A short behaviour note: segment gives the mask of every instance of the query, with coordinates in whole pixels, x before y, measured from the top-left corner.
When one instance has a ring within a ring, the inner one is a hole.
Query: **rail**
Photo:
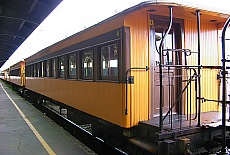
[[[125,102],[126,100],[125,105],[125,115],[128,115],[128,84],[131,83],[132,83],[130,78],[128,77],[128,73],[132,71],[133,70],[143,70],[148,71],[149,69],[149,68],[147,65],[144,69],[144,67],[134,67],[127,69],[126,73],[125,74],[125,78],[126,92],[126,97]]]
[[[172,117],[172,111],[176,104],[182,99],[184,93],[185,91],[189,89],[187,92],[187,96],[188,96],[188,92],[189,92],[190,98],[189,96],[190,101],[185,102],[187,103],[187,110],[189,105],[190,107],[190,113],[187,112],[187,119],[189,114],[189,123],[191,127],[191,119],[192,121],[191,116],[192,116],[191,113],[192,113],[191,111],[192,99],[191,95],[192,83],[194,80],[195,84],[195,90],[197,90],[197,76],[198,78],[196,70],[194,68],[190,68],[190,74],[192,70],[193,71],[193,75],[191,76],[190,75],[186,77],[191,77],[188,80],[184,80],[183,82],[187,82],[186,83],[183,89],[180,93],[175,101],[174,100],[172,105],[170,105],[171,101],[169,103],[169,109],[165,115],[163,117],[163,122],[169,115],[170,119],[170,123],[169,121],[172,130],[173,127],[172,126],[173,122]],[[178,115],[178,119],[180,123],[178,124],[180,124],[180,128],[182,128],[182,115]],[[197,111],[195,112],[195,117],[192,119],[196,119],[197,115]],[[182,109],[180,108],[182,108],[181,104],[179,103],[180,112]],[[197,94],[196,94],[197,92],[196,91],[194,99],[195,98],[197,99]],[[196,106],[197,106],[197,103],[195,101],[195,107]],[[197,107],[195,108],[197,110]],[[195,100],[196,101],[198,100]]]
[[[226,60],[225,55],[225,34],[228,27],[230,23],[230,17],[229,17],[226,22],[223,28],[222,33],[221,42],[222,40],[222,73],[223,79],[222,96],[222,143],[221,154],[227,154],[229,153],[228,150],[226,143],[226,81],[225,83],[226,79],[226,62],[229,60]]]
[[[173,20],[173,7],[171,6],[167,7],[169,8],[170,20],[167,30],[163,36],[163,37],[160,43],[159,50],[159,55],[160,57],[159,64],[160,62],[159,67],[159,72],[160,72],[159,76],[160,80],[160,120],[159,118],[160,131],[164,130],[163,129],[163,119],[162,121],[163,113],[163,109],[162,111],[163,103],[163,86],[162,88],[163,82],[163,77],[162,66],[163,68],[162,64],[163,48],[163,43],[171,28],[172,28]]]
[[[169,6],[169,12],[170,16],[169,23],[168,27],[160,43],[159,48],[159,85],[160,101],[159,106],[160,104],[159,115],[159,131],[162,132],[165,120],[169,117],[169,122],[172,130],[173,126],[173,119],[172,121],[173,114],[173,110],[177,104],[178,108],[178,115],[179,125],[182,129],[182,109],[183,107],[182,102],[184,93],[187,92],[187,102],[185,106],[187,107],[187,120],[189,120],[189,124],[191,127],[191,120],[197,119],[197,126],[200,126],[201,101],[201,81],[200,77],[201,73],[201,69],[204,68],[201,64],[200,55],[200,11],[196,10],[198,34],[198,51],[192,51],[189,49],[163,49],[163,44],[165,39],[172,27],[173,19],[173,7]],[[164,97],[165,85],[163,82],[163,78],[168,78],[168,107],[168,111],[163,116]],[[197,53],[197,64],[193,65],[188,65],[187,58]],[[192,104],[192,98],[196,99],[193,104],[195,105],[195,114],[193,119],[191,114],[192,114],[191,110]],[[169,53],[171,55],[175,54],[176,59],[174,63],[169,63]],[[176,95],[174,92],[174,85],[176,85],[178,93]],[[195,93],[193,97],[191,95],[191,89],[195,89]],[[175,80],[176,78],[177,80],[176,84],[173,84]],[[172,75],[171,72],[175,72],[175,75]],[[162,60],[166,60],[166,63]],[[173,97],[176,96],[176,99]],[[182,64],[182,60],[184,61]],[[165,74],[163,73],[168,72]]]

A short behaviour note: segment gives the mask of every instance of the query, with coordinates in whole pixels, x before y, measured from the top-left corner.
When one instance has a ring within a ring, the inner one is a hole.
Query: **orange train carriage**
[[[5,79],[21,87],[26,95],[36,92],[38,98],[49,99],[56,102],[67,109],[69,118],[76,119],[73,108],[83,113],[88,114],[96,120],[98,126],[94,127],[95,122],[91,122],[94,134],[107,138],[109,138],[96,131],[109,128],[112,135],[120,133],[133,144],[156,154],[182,154],[191,152],[198,154],[210,150],[202,144],[211,141],[221,133],[220,127],[209,127],[211,122],[218,122],[218,118],[214,119],[214,115],[218,115],[221,109],[220,98],[221,93],[220,86],[221,79],[216,76],[220,74],[220,68],[211,66],[221,66],[220,31],[230,14],[183,4],[151,1],[141,3],[61,41],[42,50],[10,68],[10,74]],[[203,124],[209,129],[202,129]]]

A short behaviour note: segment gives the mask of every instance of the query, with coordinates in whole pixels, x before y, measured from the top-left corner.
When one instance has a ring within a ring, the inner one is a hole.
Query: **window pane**
[[[37,77],[37,64],[34,64],[34,77]]]
[[[89,51],[84,51],[83,54],[82,58],[83,66],[83,76],[85,77],[89,77],[93,76],[93,54],[92,50],[87,50]]]
[[[65,61],[65,57],[63,56],[59,58],[59,77],[64,78],[64,74],[65,68],[64,67]]]
[[[44,62],[41,62],[41,77],[44,77]]]
[[[31,73],[31,77],[34,77],[34,65],[29,66],[31,67],[31,71],[30,69]]]
[[[46,65],[46,76],[49,77],[50,77],[50,62],[51,61],[47,60]]]
[[[109,45],[101,47],[101,76],[117,76],[118,74],[118,51],[117,44],[113,44]]]
[[[75,78],[76,76],[76,54],[70,54],[69,57],[69,77],[71,78]]]
[[[108,47],[102,47],[101,50],[101,72],[102,76],[107,76],[108,74],[109,63],[108,50],[109,52]]]
[[[26,70],[25,68],[26,74],[25,75],[26,77],[30,77],[30,67],[28,66],[26,66]]]
[[[56,77],[56,60],[54,59],[52,59],[52,77]]]
[[[37,63],[37,77],[40,77],[40,63]]]

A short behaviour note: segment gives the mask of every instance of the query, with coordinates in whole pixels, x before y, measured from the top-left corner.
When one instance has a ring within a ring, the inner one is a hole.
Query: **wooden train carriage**
[[[8,69],[5,69],[5,70],[1,72],[1,79],[6,80],[7,80],[8,74]]]
[[[24,86],[25,84],[25,61],[21,61],[17,63],[12,66],[7,70],[9,70],[7,74],[6,75],[6,80],[19,86]]]
[[[173,25],[168,35],[163,44],[164,49],[191,49],[191,51],[197,51],[197,22],[196,11],[199,9],[201,13],[201,65],[220,65],[218,31],[223,25],[229,15],[200,8],[174,3],[155,2],[154,1],[141,3],[78,33],[43,50],[26,59],[26,88],[44,95],[75,108],[107,121],[111,122],[119,126],[127,128],[137,125],[140,121],[149,120],[159,115],[160,104],[159,89],[159,55],[156,47],[166,31],[169,23],[169,6],[173,6]],[[187,91],[193,95],[184,94],[180,95],[180,92],[186,84],[181,81],[186,80],[180,76],[192,77],[187,75],[187,71],[171,66],[170,72],[166,73],[167,67],[163,67],[164,73],[182,78],[167,79],[163,81],[163,112],[166,113],[170,108],[168,105],[169,100],[173,100],[176,105],[172,108],[172,112],[182,114],[188,113],[188,105],[186,102],[191,102],[189,113],[194,113],[196,109],[194,96],[195,90]],[[218,93],[219,81],[215,78],[219,70],[207,69],[201,72],[201,95],[207,98],[218,99]],[[169,57],[164,59],[162,64],[181,65],[197,65],[197,56],[193,56],[193,52],[190,52],[191,57],[183,58],[183,54],[175,52],[171,54],[162,54]],[[207,111],[218,110],[218,104],[209,102],[202,104],[201,111]],[[177,96],[182,96],[179,102],[175,102]],[[167,86],[167,81],[171,81],[171,85]],[[196,69],[191,71],[196,72],[197,68]]]

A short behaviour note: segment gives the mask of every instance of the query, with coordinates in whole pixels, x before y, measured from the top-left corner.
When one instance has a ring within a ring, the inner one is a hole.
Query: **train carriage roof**
[[[192,2],[188,2],[188,1],[184,2],[184,0],[148,0],[150,1],[145,1],[127,9],[119,13],[100,22],[84,30],[73,35],[73,36],[88,30],[94,27],[120,16],[124,16],[137,11],[144,12],[148,12],[152,14],[160,15],[165,16],[169,16],[169,11],[168,6],[173,6],[173,17],[176,18],[187,19],[196,20],[196,16],[195,14],[196,10],[200,10],[201,14],[201,21],[214,22],[222,24],[224,24],[228,17],[230,17],[230,10],[225,10],[218,7],[208,7],[204,5],[199,5]],[[69,38],[69,37],[65,39],[63,40],[65,40]]]
[[[173,8],[173,16],[174,18],[187,19],[195,20],[197,19],[196,14],[196,10],[200,10],[201,14],[201,21],[208,22],[214,22],[218,24],[221,29],[227,19],[230,15],[230,11],[228,10],[223,10],[219,8],[215,8],[207,7],[204,5],[195,5],[191,2],[185,2],[181,0],[151,0],[149,1],[145,1],[139,4],[125,10],[111,17],[106,19],[103,21],[73,35],[67,38],[52,45],[50,46],[55,46],[55,45],[65,41],[80,34],[82,34],[90,29],[93,29],[98,26],[116,18],[121,16],[125,16],[134,12],[147,12],[151,14],[154,14],[164,16],[169,16],[169,11],[168,6],[172,6]],[[40,57],[39,52],[30,57],[25,60],[29,62],[31,61],[35,62],[34,60]],[[49,47],[47,47],[41,51],[41,53],[46,52]]]
[[[169,11],[168,6],[172,6],[173,8],[173,16],[174,18],[187,19],[196,20],[196,16],[195,14],[196,10],[200,10],[201,14],[201,21],[213,22],[220,23],[224,23],[226,20],[230,15],[230,11],[222,9],[217,6],[218,7],[209,7],[204,5],[200,5],[190,2],[187,1],[185,2],[181,0],[153,0],[149,1],[146,1],[135,6],[124,11],[123,12],[124,14],[128,14],[132,12],[138,11],[142,11],[142,12],[146,11],[152,14],[160,15],[165,16],[169,16]]]
[[[0,67],[1,67],[15,51],[37,27],[50,13],[62,0],[0,0]]]
[[[11,66],[10,69],[11,70],[19,69],[21,66],[20,64],[24,62],[25,61],[19,61],[19,62]]]

